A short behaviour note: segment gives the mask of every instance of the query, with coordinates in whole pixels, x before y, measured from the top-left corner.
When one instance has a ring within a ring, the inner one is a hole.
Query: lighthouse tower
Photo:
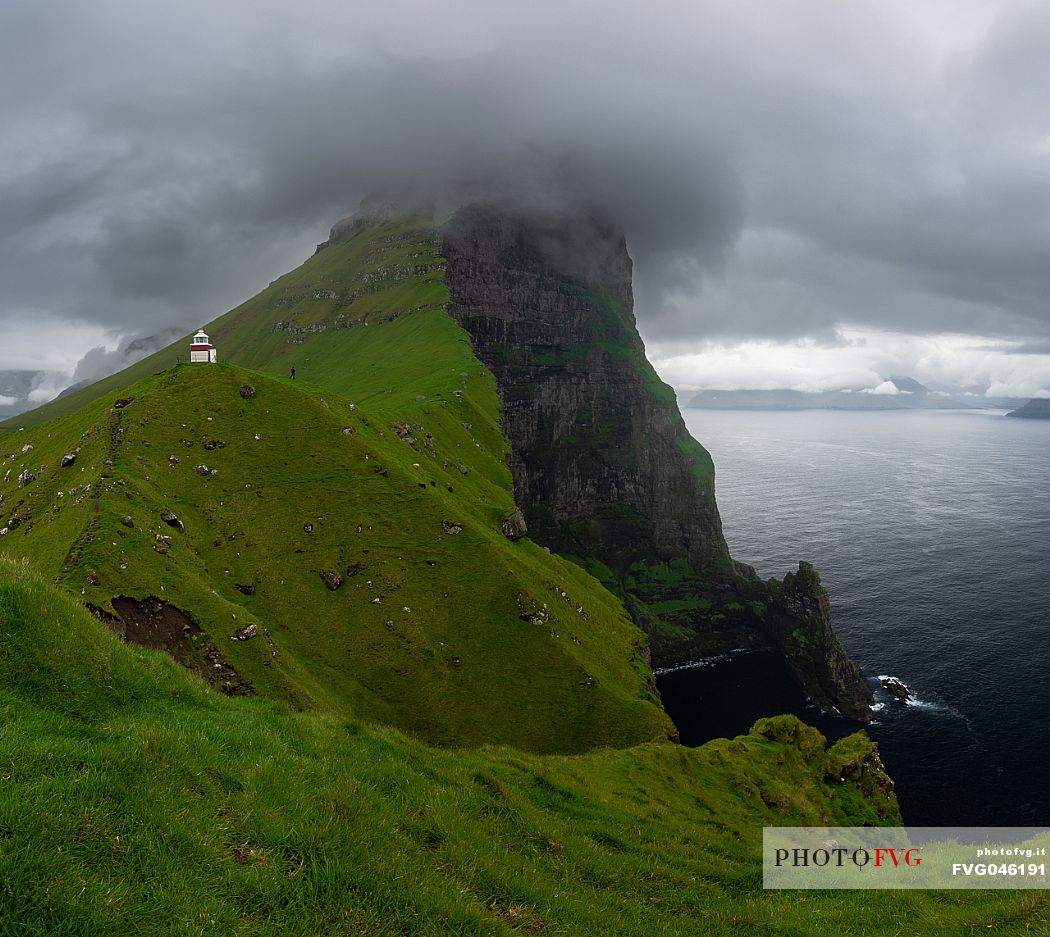
[[[203,330],[199,330],[194,336],[191,342],[190,351],[190,363],[216,363],[216,349],[210,342],[209,337]]]

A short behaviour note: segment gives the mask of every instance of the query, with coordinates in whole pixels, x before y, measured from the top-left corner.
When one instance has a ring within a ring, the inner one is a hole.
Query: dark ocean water
[[[999,412],[734,412],[686,410],[686,422],[715,458],[718,502],[733,557],[754,564],[762,577],[781,576],[804,558],[814,563],[831,595],[835,630],[874,687],[880,674],[895,675],[910,688],[916,700],[905,705],[878,688],[876,722],[870,730],[894,779],[906,822],[913,825],[1050,825],[1050,422],[1004,419]],[[767,655],[744,655],[714,665],[664,675],[658,680],[666,704],[688,745],[745,731],[757,717],[792,710],[836,738],[857,728],[844,720],[819,717]]]

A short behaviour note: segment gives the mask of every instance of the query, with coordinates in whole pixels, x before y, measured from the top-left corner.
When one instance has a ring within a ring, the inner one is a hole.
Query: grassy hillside
[[[0,568],[0,934],[404,934],[740,935],[1044,933],[1048,902],[1042,893],[762,893],[757,856],[762,825],[791,822],[877,823],[895,819],[895,802],[879,790],[881,774],[868,768],[863,780],[832,781],[826,768],[846,762],[848,778],[859,778],[871,748],[859,735],[825,752],[819,734],[789,717],[761,721],[754,734],[690,750],[664,743],[579,756],[534,756],[506,748],[442,751],[392,731],[339,717],[289,711],[262,698],[234,699],[211,692],[162,654],[123,644],[65,594],[8,561]]]
[[[674,732],[655,697],[642,639],[614,599],[573,565],[545,553],[527,539],[511,543],[501,528],[514,506],[494,378],[474,357],[468,336],[442,311],[447,295],[436,239],[406,221],[378,223],[351,232],[207,328],[223,361],[270,372],[271,377],[229,366],[175,365],[182,343],[33,413],[6,440],[1,516],[11,531],[0,539],[0,553],[23,557],[108,614],[119,597],[163,599],[195,619],[186,638],[155,603],[141,611],[148,639],[168,648],[226,692],[261,692],[292,704],[391,723],[438,744],[510,742],[527,749],[574,751],[601,744],[626,745]],[[178,515],[186,530],[176,533],[159,519],[165,509]],[[229,639],[252,624],[257,636],[244,642]],[[335,592],[327,587],[321,573],[343,578]],[[61,456],[76,449],[76,465],[62,469]],[[36,479],[21,486],[17,477],[29,466]],[[242,398],[240,385],[251,384],[256,396]]]
[[[207,328],[219,348],[220,366],[177,366],[185,342],[17,420],[0,446],[0,934],[645,934],[954,934],[1046,928],[1046,905],[1040,894],[764,894],[757,855],[763,824],[898,822],[897,807],[870,742],[858,734],[826,751],[820,734],[789,717],[762,721],[751,735],[690,750],[663,741],[672,728],[655,697],[642,636],[616,598],[578,566],[502,532],[514,506],[494,380],[442,306],[447,297],[434,238],[406,223],[391,222],[351,232]],[[177,658],[122,642],[81,603],[107,618],[120,611],[128,636]]]
[[[145,643],[166,647],[226,693],[260,692],[294,705],[391,723],[440,744],[503,742],[538,751],[575,751],[598,745],[629,745],[674,731],[654,695],[640,636],[615,599],[575,565],[548,554],[527,539],[510,542],[501,526],[514,507],[499,433],[486,419],[494,410],[491,388],[476,364],[451,381],[464,396],[428,394],[390,419],[382,406],[356,403],[299,381],[272,378],[230,366],[182,365],[108,395],[76,413],[18,434],[3,463],[1,554],[24,558],[99,609],[128,618],[126,599],[160,599],[194,619],[163,625],[155,602],[140,610]],[[163,522],[164,511],[174,512],[183,530]],[[231,640],[251,625],[252,639]],[[73,466],[60,465],[65,454],[76,455]]]
[[[453,393],[461,370],[479,371],[468,337],[442,311],[448,296],[443,277],[444,262],[435,236],[407,219],[370,224],[350,232],[241,305],[204,326],[218,349],[219,361],[286,376],[294,365],[299,378],[391,412],[414,409],[417,397]],[[28,428],[75,411],[109,393],[188,360],[189,334],[183,339],[108,378],[0,424],[0,431]],[[487,412],[488,421],[494,426],[498,411]]]

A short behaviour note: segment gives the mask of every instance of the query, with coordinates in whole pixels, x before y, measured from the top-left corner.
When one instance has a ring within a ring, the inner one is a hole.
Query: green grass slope
[[[408,413],[425,397],[459,390],[459,372],[480,370],[467,335],[443,313],[448,298],[438,240],[432,233],[408,219],[363,223],[249,300],[204,327],[218,350],[219,361],[285,376],[296,366],[299,378],[390,412]],[[189,359],[189,335],[117,374],[0,424],[0,430],[25,429],[76,411],[94,400]],[[482,381],[492,393],[482,404],[484,429],[491,434],[499,423],[494,381],[486,374]]]
[[[494,381],[443,309],[447,296],[435,239],[408,222],[359,227],[209,326],[223,365],[174,367],[187,342],[6,424],[0,448],[0,788],[0,934],[446,934],[820,934],[1023,932],[1045,928],[1046,906],[1040,894],[763,894],[757,858],[762,824],[896,822],[899,818],[869,741],[856,735],[827,751],[819,734],[788,717],[762,721],[753,734],[691,750],[658,741],[671,727],[655,700],[641,636],[616,599],[576,565],[501,534],[501,523],[514,507]],[[194,620],[164,639],[196,675],[158,652],[125,644],[79,604],[110,612],[118,596],[187,609]],[[160,520],[165,509],[179,515],[181,532]],[[321,579],[327,570],[343,576],[334,592]],[[255,638],[229,640],[254,624]]]
[[[15,435],[3,461],[1,554],[24,558],[95,607],[111,613],[118,597],[157,598],[189,613],[202,633],[176,634],[175,654],[227,693],[256,691],[293,705],[390,723],[438,744],[510,743],[535,751],[576,751],[599,745],[629,745],[674,731],[655,697],[641,637],[613,596],[575,565],[548,554],[526,538],[512,543],[502,532],[502,520],[514,509],[501,437],[472,398],[492,395],[476,364],[452,380],[463,396],[426,396],[390,418],[384,406],[359,404],[309,385],[224,365],[182,365],[120,390],[121,409],[113,392],[72,414]],[[180,532],[161,520],[163,511],[174,511],[185,528]],[[343,579],[333,592],[321,576],[331,571]],[[251,640],[230,640],[250,625],[257,633]],[[73,466],[60,465],[65,454],[76,454]]]
[[[314,713],[294,714],[270,700],[221,697],[160,653],[125,645],[61,591],[5,560],[0,580],[0,933],[24,935],[166,934],[326,934],[807,935],[1043,933],[1048,927],[1046,896],[1035,892],[762,892],[758,855],[763,824],[895,822],[896,804],[880,787],[881,772],[861,769],[873,747],[857,735],[825,751],[820,734],[789,717],[761,721],[753,734],[688,750],[665,742],[574,756],[536,756],[504,748],[448,751],[428,747],[396,731]]]

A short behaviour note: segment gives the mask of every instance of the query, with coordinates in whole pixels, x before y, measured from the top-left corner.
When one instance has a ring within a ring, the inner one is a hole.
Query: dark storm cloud
[[[1050,46],[1050,19],[1040,8],[1016,4],[842,4],[823,0],[570,7],[541,1],[519,9],[470,2],[377,4],[186,3],[175,5],[111,0],[51,3],[6,5],[0,15],[0,48],[7,80],[0,84],[0,235],[3,294],[0,312],[9,323],[41,317],[95,323],[117,336],[194,327],[236,303],[294,264],[369,192],[406,189],[438,196],[466,185],[494,186],[557,202],[568,194],[599,202],[623,222],[636,263],[638,310],[645,334],[664,340],[717,336],[831,336],[840,322],[923,331],[966,331],[1041,339],[1050,333],[1044,299],[1050,287],[1050,135],[1042,120]]]

